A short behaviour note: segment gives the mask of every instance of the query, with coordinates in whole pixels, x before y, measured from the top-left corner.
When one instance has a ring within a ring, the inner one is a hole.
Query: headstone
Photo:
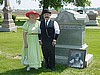
[[[50,18],[53,20],[55,20],[55,19],[57,16],[57,14],[51,14]]]
[[[98,26],[99,24],[97,19],[95,18],[98,16],[98,12],[93,10],[90,10],[86,12],[89,18],[89,22],[86,23],[86,26]]]
[[[88,45],[86,43],[86,37],[85,39],[86,34],[85,27],[85,23],[89,20],[87,14],[79,14],[78,12],[72,11],[63,11],[61,12],[60,12],[55,20],[57,21],[60,26],[61,32],[58,39],[56,47],[56,53],[55,57],[56,59],[56,63],[64,64],[68,65],[68,58],[69,50],[72,49],[77,49],[86,50],[86,55],[88,58],[85,62],[86,67],[87,67],[89,63],[88,60],[89,60],[91,61],[93,57],[93,55],[90,56],[92,57],[88,57]]]
[[[0,31],[15,31],[16,32],[17,31],[17,27],[16,27],[14,22],[12,18],[12,10],[10,6],[9,0],[5,0],[5,4],[3,10],[4,19],[2,25],[2,27],[0,27]]]
[[[84,14],[84,11],[82,10],[77,10],[77,12],[81,13],[79,14]]]

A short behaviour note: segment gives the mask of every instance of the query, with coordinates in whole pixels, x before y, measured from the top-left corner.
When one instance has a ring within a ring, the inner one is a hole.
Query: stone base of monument
[[[92,62],[93,58],[93,55],[91,54],[87,54],[85,60],[85,67],[89,67],[87,66]]]
[[[17,32],[17,26],[12,27],[8,28],[2,28],[0,25],[0,32],[7,32],[12,31]]]
[[[61,64],[68,65],[68,57],[67,56],[63,56],[55,55],[55,61],[57,64]]]
[[[88,20],[90,21],[86,23],[86,26],[98,26],[99,24],[98,20]]]
[[[61,64],[69,66],[68,65],[68,57],[64,56],[55,55],[56,61],[57,64]],[[85,60],[85,67],[88,67],[90,63],[91,63],[93,59],[93,55],[91,54],[87,54]]]
[[[92,54],[88,54],[88,45],[84,44],[82,47],[78,46],[74,46],[66,45],[58,45],[56,46],[56,50],[55,55],[56,53],[55,58],[56,63],[61,64],[67,65],[68,66],[69,50],[72,49],[77,49],[86,50],[85,63],[85,67],[89,67],[88,66],[91,62],[93,59],[93,55]]]

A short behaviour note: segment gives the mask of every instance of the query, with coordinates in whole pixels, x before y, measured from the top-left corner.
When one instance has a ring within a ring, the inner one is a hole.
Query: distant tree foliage
[[[59,10],[62,6],[63,8],[63,5],[68,5],[66,4],[72,3],[76,6],[82,6],[80,7],[90,6],[91,2],[90,0],[32,0],[35,1],[39,1],[40,2],[39,7],[42,7],[43,8],[42,13],[40,18],[42,18],[42,16],[44,9],[48,9],[48,7],[52,8],[52,6],[55,10]],[[21,0],[16,0],[16,3],[21,4]],[[0,4],[3,4],[3,0],[0,0]]]
[[[86,0],[38,0],[40,1],[40,5],[38,6],[43,7],[43,9],[50,7],[51,9],[52,7],[55,8],[57,10],[58,10],[62,7],[64,6],[62,5],[68,5],[66,4],[72,3],[76,6],[82,6],[80,7],[90,6],[91,2],[92,1]],[[35,1],[37,0],[32,0]]]
[[[64,6],[62,5],[68,5],[66,4],[72,3],[76,6],[82,6],[80,7],[90,6],[91,2],[90,0],[32,0],[35,1],[40,1],[39,7],[43,7],[43,10],[46,8],[50,7],[51,9],[52,7],[55,8],[57,10],[58,10],[62,7]],[[16,0],[16,3],[20,4],[21,2],[21,0]],[[3,0],[0,0],[0,4],[3,4]]]
[[[52,6],[55,10],[59,10],[62,6],[63,8],[63,5],[68,5],[66,4],[72,3],[76,6],[82,6],[80,7],[90,6],[91,2],[92,1],[86,0],[38,0],[39,1],[40,1],[39,7],[43,7],[42,13],[40,17],[40,21],[42,19],[42,15],[45,8],[48,9],[48,7],[52,8]],[[37,1],[37,0],[33,0],[33,1]]]
[[[92,1],[86,0],[73,0],[75,6],[82,6],[80,7],[90,6],[91,2]]]
[[[16,4],[17,2],[20,6],[21,3],[21,0],[16,0]]]
[[[0,4],[2,5],[3,4],[3,0],[0,0]]]

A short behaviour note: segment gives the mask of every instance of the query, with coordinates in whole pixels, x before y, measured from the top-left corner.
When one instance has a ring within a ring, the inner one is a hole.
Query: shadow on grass
[[[57,74],[62,72],[67,68],[69,68],[67,66],[63,65],[61,65],[57,64],[56,66],[56,70],[54,71],[49,70],[51,69],[47,69],[44,67],[37,69],[39,70],[31,69],[30,71],[26,71],[26,67],[24,68],[11,70],[7,71],[3,73],[0,73],[0,75],[37,75],[41,74],[50,75],[52,71],[52,75],[54,72],[54,74],[58,73]]]

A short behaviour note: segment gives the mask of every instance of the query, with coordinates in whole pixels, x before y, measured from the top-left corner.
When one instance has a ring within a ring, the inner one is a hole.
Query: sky
[[[19,6],[16,2],[16,0],[9,0],[10,2],[10,6],[14,9],[27,9],[25,10],[30,9],[39,9],[39,4],[38,0],[36,1],[38,2],[31,0],[21,0],[21,4]],[[91,7],[100,7],[100,0],[89,0],[92,2]],[[75,6],[71,5],[66,6],[72,8]],[[0,4],[0,9],[2,9],[4,5],[1,6]]]

